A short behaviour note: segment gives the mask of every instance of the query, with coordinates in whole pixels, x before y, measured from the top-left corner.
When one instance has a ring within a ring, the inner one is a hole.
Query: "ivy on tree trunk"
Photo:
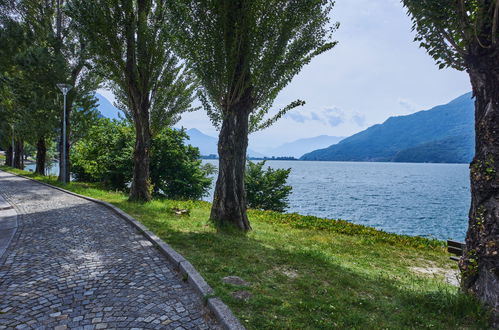
[[[499,311],[499,61],[489,63],[482,61],[468,70],[470,76],[475,98],[475,125],[476,143],[475,156],[470,166],[471,188],[471,203],[465,253],[460,262],[460,268],[463,274],[463,288],[474,293],[487,303]]]
[[[435,60],[440,68],[451,67],[469,74],[475,100],[475,156],[470,166],[471,202],[465,251],[459,263],[462,274],[462,288],[467,292],[472,293],[494,310],[495,325],[499,327],[499,0],[461,0],[457,1],[439,0],[402,0],[414,22],[413,28],[417,31],[415,39]]]

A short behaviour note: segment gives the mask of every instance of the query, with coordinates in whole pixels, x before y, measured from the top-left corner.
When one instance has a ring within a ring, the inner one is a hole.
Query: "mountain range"
[[[472,159],[474,152],[474,105],[471,97],[471,93],[467,93],[444,105],[437,106],[429,110],[421,111],[409,115],[390,117],[383,123],[372,126],[365,130],[347,138],[325,135],[309,138],[299,139],[282,145],[276,148],[271,148],[261,151],[248,150],[248,155],[255,158],[270,157],[298,157],[302,160],[357,161],[410,162],[455,163],[469,163]],[[190,139],[188,143],[200,149],[200,153],[205,156],[217,154],[217,138],[207,135],[197,129],[193,128],[186,131]],[[118,119],[122,113],[100,94],[96,93],[99,105],[98,109],[104,117]]]
[[[297,158],[308,152],[315,149],[324,148],[337,143],[341,141],[344,137],[333,136],[323,135],[314,137],[299,139],[294,141],[283,144],[280,147],[268,149],[262,152],[267,156],[284,157],[289,156]]]
[[[217,149],[218,139],[214,137],[207,135],[195,128],[188,129],[186,132],[189,137],[189,141],[185,142],[195,147],[199,148],[200,154],[204,156],[213,155],[217,155],[218,153]],[[248,149],[247,153],[250,157],[261,158],[265,156],[258,152]]]
[[[413,162],[460,163],[469,163],[472,159],[474,152],[474,105],[471,97],[471,93],[467,93],[444,105],[437,106],[429,110],[417,112],[411,115],[391,117],[381,124],[374,125],[363,131],[344,139],[337,144],[305,154],[300,159],[307,160],[356,161]]]
[[[110,102],[102,95],[98,93],[95,93],[95,97],[98,101],[97,100],[98,105],[97,108],[101,114],[103,116],[107,118],[114,119],[119,119],[119,115],[123,116],[122,112],[119,110]]]

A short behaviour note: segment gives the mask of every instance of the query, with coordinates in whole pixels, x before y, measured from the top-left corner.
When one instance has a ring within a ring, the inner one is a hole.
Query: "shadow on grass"
[[[138,203],[130,203],[122,196],[117,195],[109,201],[137,218],[189,260],[248,328],[259,329],[291,328],[296,329],[359,328],[488,328],[487,314],[476,301],[443,284],[437,286],[434,281],[415,277],[401,278],[386,264],[386,268],[368,272],[348,266],[338,256],[311,246],[301,246],[296,242],[284,240],[282,232],[266,233],[255,237],[217,233],[202,228],[203,224],[200,219],[188,218],[174,219],[161,214],[169,208],[168,202],[145,205]],[[251,286],[247,288],[238,287],[223,283],[220,279],[229,275],[237,275],[250,282]],[[232,293],[239,290],[247,290],[253,295],[246,301],[233,298]],[[173,221],[185,221],[197,223],[196,229],[187,222],[181,231]],[[351,254],[358,254],[359,259],[363,252],[353,250]],[[83,189],[77,193],[86,193]]]
[[[308,328],[312,329],[337,328],[455,328],[469,327],[476,328],[487,328],[487,314],[481,306],[470,297],[457,292],[458,288],[451,288],[443,284],[439,286],[425,279],[413,278],[414,282],[399,280],[387,272],[372,278],[359,271],[341,265],[341,260],[318,250],[293,248],[288,246],[277,246],[248,237],[211,233],[185,233],[176,231],[161,236],[187,257],[236,313],[249,328]],[[253,284],[248,288],[242,288],[222,283],[221,278],[231,275],[239,276]],[[245,301],[234,298],[232,292],[245,289],[253,295],[249,300]]]

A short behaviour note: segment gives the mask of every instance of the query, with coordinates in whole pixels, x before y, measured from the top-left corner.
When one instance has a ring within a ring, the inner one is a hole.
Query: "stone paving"
[[[16,233],[18,224],[17,217],[17,213],[15,209],[0,195],[0,257],[1,259],[9,246]]]
[[[121,218],[102,206],[8,173],[0,171],[0,195],[14,206],[18,214],[18,230],[0,262],[0,329],[63,329],[70,328],[81,329],[132,328],[155,329],[215,329],[219,328],[191,287],[181,279],[164,257],[140,234]]]

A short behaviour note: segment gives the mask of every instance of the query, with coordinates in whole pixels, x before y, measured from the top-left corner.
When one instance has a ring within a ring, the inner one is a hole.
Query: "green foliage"
[[[158,135],[153,138],[153,142],[151,162],[151,180],[154,186],[154,193],[159,196],[163,196],[172,199],[198,199],[207,194],[212,182],[211,176],[214,170],[211,164],[202,165],[200,157],[199,149],[183,143],[188,137],[184,130],[179,131],[170,129],[164,129]]]
[[[107,81],[108,86],[112,89],[117,100],[117,105],[126,115],[128,120],[134,123],[136,140],[134,154],[134,174],[129,197],[134,200],[149,201],[151,197],[150,174],[144,164],[150,163],[151,137],[160,133],[163,128],[171,126],[179,120],[182,112],[196,110],[191,107],[197,83],[170,48],[171,31],[167,25],[168,13],[165,0],[122,1],[118,0],[71,0],[69,11],[76,24],[76,30],[85,36],[89,51],[101,77]]]
[[[292,108],[303,105],[303,101],[298,100],[285,107],[273,117],[265,120],[264,116],[270,109],[277,95],[312,58],[334,47],[337,42],[330,42],[332,33],[339,25],[330,23],[329,15],[334,5],[334,1],[322,0],[305,1],[301,0],[282,1],[278,0],[223,0],[219,1],[205,0],[169,1],[172,13],[171,28],[174,32],[177,48],[199,79],[202,87],[200,99],[208,114],[215,125],[219,126],[228,112],[244,97],[251,94],[250,115],[250,131],[266,128]]]
[[[288,207],[288,198],[292,191],[292,187],[285,184],[290,173],[291,169],[273,169],[269,167],[265,170],[263,168],[266,162],[264,161],[257,163],[249,161],[248,162],[245,174],[245,187],[248,207],[253,209],[270,210],[282,212]]]
[[[68,116],[73,118],[73,125],[69,126],[68,134],[71,144],[85,134],[86,128],[97,118],[94,110],[95,101],[89,92],[97,88],[99,82],[88,60],[88,54],[85,49],[85,43],[75,31],[73,23],[65,14],[66,1],[57,2],[51,1],[12,0],[0,2],[0,80],[0,129],[3,133],[0,143],[5,146],[8,142],[4,137],[13,135],[10,123],[14,125],[16,138],[34,145],[42,138],[50,143],[59,131],[62,115],[62,95],[55,85],[65,81],[74,86],[68,95]]]
[[[125,190],[129,181],[132,176],[132,159],[134,135],[134,131],[130,126],[123,122],[113,121],[105,118],[101,118],[98,123],[90,128],[87,136],[76,143],[71,153],[72,171],[77,181],[101,182],[107,187],[114,189]]]
[[[464,70],[470,67],[478,67],[482,65],[474,57],[479,56],[484,52],[493,53],[498,57],[499,45],[499,2],[492,0],[402,0],[407,9],[413,21],[413,29],[417,31],[415,39],[433,58],[441,69],[445,67],[452,67],[458,70]]]
[[[288,226],[292,228],[312,230],[324,232],[329,232],[340,233],[344,235],[353,236],[363,239],[365,244],[383,243],[395,246],[404,246],[418,248],[426,248],[440,250],[445,246],[445,242],[439,240],[420,237],[401,235],[386,232],[370,227],[356,224],[343,220],[329,219],[312,216],[304,216],[296,213],[286,214],[269,211],[259,211],[255,210],[250,213],[252,218],[267,222],[274,224],[279,224]]]
[[[116,95],[118,107],[134,122],[138,117],[137,107],[147,107],[148,116],[140,115],[149,119],[153,135],[179,121],[181,112],[197,110],[191,106],[196,85],[192,75],[186,70],[170,47],[170,31],[166,25],[168,14],[163,1],[156,0],[136,1],[100,0],[89,1],[83,0],[72,0],[69,11],[76,23],[76,29],[86,37],[92,58],[97,65],[96,69]]]
[[[81,140],[75,145],[71,157],[73,165],[72,170],[77,181],[100,182],[106,187],[123,191],[127,190],[132,179],[133,173],[133,165],[132,158],[134,147],[135,134],[133,128],[126,122],[101,118],[98,123],[90,128],[88,135]],[[175,199],[198,199],[206,194],[211,184],[210,176],[214,170],[210,167],[202,165],[199,159],[199,149],[183,144],[187,137],[186,132],[166,128],[157,134],[152,140],[152,152],[150,166],[153,191],[154,195]]]

